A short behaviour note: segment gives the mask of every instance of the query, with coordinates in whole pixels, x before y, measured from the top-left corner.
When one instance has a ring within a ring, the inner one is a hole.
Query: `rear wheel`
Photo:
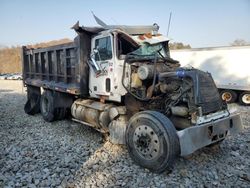
[[[61,120],[65,118],[66,114],[66,109],[62,107],[63,108],[56,108],[55,111],[55,116],[57,120]]]
[[[41,113],[45,121],[51,122],[51,121],[55,120],[55,118],[54,111],[55,113],[54,104],[54,100],[52,92],[48,90],[45,90],[42,95],[41,98],[40,107]]]
[[[26,113],[30,115],[33,115],[39,113],[40,111],[40,97],[41,99],[40,89],[39,87],[29,86],[27,86],[27,101],[24,107],[25,114]]]
[[[222,90],[220,93],[222,100],[226,101],[228,103],[232,103],[236,101],[237,97],[237,93],[235,91],[229,90]]]
[[[178,136],[177,136],[175,128],[172,123],[167,117],[160,113],[155,111],[144,111],[136,114],[130,119],[129,124],[126,131],[126,142],[130,156],[136,163],[143,167],[147,168],[152,171],[159,173],[167,169],[171,170],[176,157],[180,153]]]
[[[241,93],[239,97],[239,101],[241,104],[249,106],[250,104],[250,92],[245,92]]]

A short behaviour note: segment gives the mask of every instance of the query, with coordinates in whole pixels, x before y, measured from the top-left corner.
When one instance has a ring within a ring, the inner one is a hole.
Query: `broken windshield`
[[[141,47],[133,52],[132,51],[132,55],[145,56],[155,56],[156,53],[158,57],[160,57],[164,58],[169,56],[168,49],[166,49],[167,45],[166,43],[160,43],[154,44],[144,43],[140,46]]]

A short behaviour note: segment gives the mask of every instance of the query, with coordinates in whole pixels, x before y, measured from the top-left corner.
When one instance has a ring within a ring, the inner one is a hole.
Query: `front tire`
[[[130,155],[133,160],[142,167],[147,168],[153,172],[160,173],[167,169],[170,170],[172,169],[174,162],[176,158],[180,153],[179,140],[177,135],[176,130],[172,123],[167,117],[160,113],[155,111],[144,111],[136,114],[130,119],[129,124],[126,131],[126,144]]]

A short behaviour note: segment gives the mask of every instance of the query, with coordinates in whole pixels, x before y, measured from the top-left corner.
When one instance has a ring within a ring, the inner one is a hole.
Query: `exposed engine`
[[[210,74],[193,68],[180,68],[179,62],[169,58],[155,58],[150,60],[142,58],[127,57],[126,61],[130,66],[131,79],[128,87],[125,87],[129,93],[125,97],[125,102],[129,114],[132,115],[137,112],[143,110],[156,110],[168,116],[174,123],[178,129],[182,129],[197,123],[197,117],[225,109],[225,106],[220,98],[217,88]]]

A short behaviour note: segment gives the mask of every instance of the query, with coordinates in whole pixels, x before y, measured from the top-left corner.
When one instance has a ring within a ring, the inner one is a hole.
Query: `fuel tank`
[[[74,118],[73,120],[86,124],[98,130],[103,133],[107,133],[109,130],[108,131],[108,126],[111,121],[109,114],[109,110],[114,106],[111,104],[104,104],[100,102],[88,99],[78,99],[72,104],[71,109],[71,113]]]

